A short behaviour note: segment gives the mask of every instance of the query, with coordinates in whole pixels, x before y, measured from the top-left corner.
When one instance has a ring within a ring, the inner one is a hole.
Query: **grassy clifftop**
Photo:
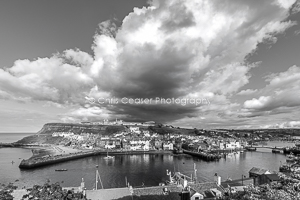
[[[48,123],[43,126],[43,128],[36,134],[45,135],[50,135],[55,132],[73,132],[74,134],[89,133],[104,135],[109,135],[114,133],[121,132],[126,130],[130,127],[129,126],[119,125],[97,125],[83,124],[61,123]],[[162,135],[170,133],[171,134],[191,134],[195,133],[195,130],[191,129],[184,129],[177,127],[166,126],[160,125],[156,125],[158,126],[151,126],[147,127],[143,126],[140,126],[140,130],[148,130]]]
[[[116,132],[122,131],[126,130],[124,126],[117,125],[113,126],[103,125],[90,125],[82,124],[62,123],[48,123],[43,126],[43,128],[36,134],[51,134],[55,132],[72,132],[75,134],[87,133],[100,134],[112,134]]]

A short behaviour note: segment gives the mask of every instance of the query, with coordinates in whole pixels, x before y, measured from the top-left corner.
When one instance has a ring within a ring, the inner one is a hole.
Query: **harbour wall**
[[[23,159],[20,164],[18,168],[25,169],[31,169],[49,165],[63,162],[78,159],[87,157],[92,156],[103,155],[107,155],[107,151],[88,151],[90,152],[71,153],[71,154],[52,156],[47,156],[31,158],[27,159],[28,160]],[[151,151],[109,151],[109,155],[127,155],[146,154],[172,154],[172,151],[155,151],[157,150]]]

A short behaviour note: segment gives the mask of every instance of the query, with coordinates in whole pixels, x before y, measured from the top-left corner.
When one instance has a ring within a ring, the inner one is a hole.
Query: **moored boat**
[[[109,159],[114,159],[116,157],[112,156],[109,156],[107,151],[107,156],[103,158],[106,159],[108,160]]]
[[[251,147],[253,146],[249,147],[244,148],[248,151],[256,151],[256,147]]]
[[[108,156],[104,157],[104,159],[114,159],[116,157],[112,156]]]
[[[272,149],[272,153],[280,153],[280,150],[278,149]]]
[[[174,149],[173,153],[176,154],[183,154],[183,150],[181,149]]]
[[[67,171],[67,169],[55,169],[55,171]]]

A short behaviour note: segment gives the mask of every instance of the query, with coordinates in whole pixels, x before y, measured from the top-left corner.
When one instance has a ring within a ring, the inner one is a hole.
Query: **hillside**
[[[41,130],[37,132],[37,134],[23,138],[16,143],[27,144],[31,144],[35,143],[44,144],[58,144],[66,142],[66,139],[59,137],[53,138],[52,135],[55,132],[72,132],[79,135],[82,133],[90,133],[103,135],[107,135],[126,130],[124,126],[119,126],[97,125],[88,125],[82,124],[62,123],[48,123],[43,126]]]
[[[170,127],[158,125],[159,126],[152,126],[148,128],[150,131],[155,132],[161,135],[164,135],[169,133],[172,134],[180,134],[189,135],[193,135],[195,134],[195,130],[193,129],[185,129],[177,127],[178,128],[172,127]]]
[[[110,125],[92,125],[82,124],[62,123],[48,123],[43,126],[43,128],[36,134],[51,134],[55,132],[72,132],[75,134],[87,133],[100,134],[111,134],[115,133],[119,131],[124,131],[125,129],[125,127],[120,125],[108,126]]]
[[[55,132],[72,132],[79,135],[83,133],[90,133],[102,135],[111,135],[119,132],[126,131],[130,126],[116,125],[91,125],[83,124],[61,123],[46,123],[42,128],[37,134],[23,138],[16,143],[25,144],[31,144],[35,143],[44,144],[58,144],[67,142],[66,138],[58,137],[53,138],[52,135]],[[172,127],[168,127],[160,125],[155,126],[149,126],[151,127],[140,126],[140,130],[148,130],[153,133],[157,133],[161,135],[169,134],[193,134],[196,132],[192,129],[184,129]]]

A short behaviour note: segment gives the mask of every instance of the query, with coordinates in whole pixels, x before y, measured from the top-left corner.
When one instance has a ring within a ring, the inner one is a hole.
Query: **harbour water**
[[[22,170],[17,167],[22,159],[28,159],[31,155],[31,150],[22,148],[0,148],[0,183],[14,182],[19,188],[24,187],[29,187],[35,184],[44,184],[49,178],[51,182],[60,182],[62,186],[68,187],[71,186],[79,186],[82,177],[84,178],[88,189],[92,189],[95,185],[95,177],[96,165],[98,165],[98,170],[102,180],[104,188],[125,187],[125,178],[132,186],[153,186],[157,185],[161,182],[167,180],[166,170],[179,171],[190,176],[193,172],[193,164],[196,163],[198,180],[202,182],[212,181],[215,173],[217,173],[224,179],[230,178],[235,179],[239,179],[244,175],[248,176],[249,170],[253,167],[258,167],[278,171],[281,162],[285,162],[286,156],[282,154],[272,154],[270,149],[259,149],[255,152],[247,152],[229,155],[226,159],[222,158],[221,160],[214,162],[206,162],[190,156],[178,155],[162,155],[164,154],[154,155],[145,154],[139,155],[116,155],[114,159],[107,160],[102,156],[97,156],[80,159],[47,166],[40,168],[28,170]],[[281,146],[294,145],[291,143],[273,142],[269,142],[268,145]],[[54,169],[69,169],[66,171],[58,172]]]

